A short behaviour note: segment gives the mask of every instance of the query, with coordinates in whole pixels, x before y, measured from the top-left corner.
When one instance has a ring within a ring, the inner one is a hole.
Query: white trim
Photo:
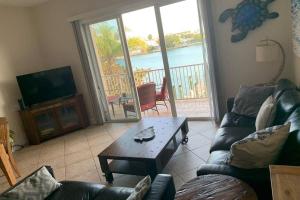
[[[126,4],[122,2],[122,3],[117,4],[104,7],[98,9],[73,16],[67,19],[68,22],[72,22],[77,20],[81,20],[81,22],[86,23],[90,23],[92,19],[93,20],[98,20],[104,21],[107,19],[112,18],[116,18],[120,15],[129,12],[149,7],[156,5],[160,7],[166,5],[182,1],[185,1],[183,0],[139,0],[139,1],[132,3],[130,3],[126,2]]]
[[[157,25],[159,35],[159,39],[161,51],[164,67],[165,74],[167,82],[169,97],[170,104],[171,108],[172,115],[173,117],[177,117],[177,113],[175,101],[172,87],[172,83],[170,70],[167,52],[167,49],[165,43],[165,37],[161,16],[160,9],[161,8],[157,5],[154,6]]]
[[[124,27],[123,21],[121,15],[118,19],[118,23],[120,34],[120,39],[121,39],[124,56],[125,61],[126,63],[126,67],[130,84],[131,86],[131,92],[133,93],[134,97],[135,107],[134,107],[137,114],[137,119],[141,119],[141,111],[139,99],[136,85],[134,79],[134,75],[131,63],[131,59],[129,51],[129,48],[127,44],[127,40],[125,32]]]

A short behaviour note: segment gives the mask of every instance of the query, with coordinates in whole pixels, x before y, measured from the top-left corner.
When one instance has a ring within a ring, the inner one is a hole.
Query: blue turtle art
[[[238,4],[236,8],[227,9],[220,15],[219,20],[219,21],[223,23],[230,17],[232,18],[232,32],[237,31],[238,29],[239,33],[232,35],[231,40],[234,43],[238,42],[244,39],[245,39],[248,34],[248,32],[255,29],[259,27],[268,19],[274,19],[280,16],[277,12],[269,12],[268,7],[269,4],[275,1],[276,0],[243,0],[242,2]]]

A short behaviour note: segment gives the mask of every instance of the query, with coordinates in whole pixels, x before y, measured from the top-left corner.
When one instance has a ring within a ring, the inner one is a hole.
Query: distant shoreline
[[[191,45],[184,47],[169,49],[168,50],[168,54],[169,66],[172,67],[190,65],[196,64],[203,63],[203,49],[201,44],[193,44],[195,45]],[[141,54],[133,56],[130,57],[131,64],[134,70],[139,69],[163,69],[163,63],[162,56],[160,52],[151,52],[153,53]],[[121,66],[126,66],[124,58],[122,58],[115,61]]]

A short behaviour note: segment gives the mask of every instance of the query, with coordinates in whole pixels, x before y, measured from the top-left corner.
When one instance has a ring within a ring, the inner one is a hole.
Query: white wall
[[[299,88],[300,85],[300,57],[296,56],[298,55],[293,54],[293,59],[294,75],[295,82]]]
[[[42,61],[38,46],[36,33],[33,25],[31,12],[27,9],[23,8],[0,6],[0,73],[0,116],[7,117],[11,129],[16,132],[16,136],[15,140],[16,144],[25,144],[27,141],[18,112],[19,107],[16,99],[20,98],[20,93],[17,84],[16,75],[30,72],[35,70],[42,66]]]
[[[282,43],[287,53],[287,66],[282,77],[292,78],[292,68],[290,67],[292,62],[291,49],[291,31],[290,2],[285,0],[276,0],[269,8],[280,13],[280,17],[274,20],[269,20],[264,23],[263,26],[256,30],[251,32],[245,40],[236,44],[230,43],[231,29],[231,23],[229,22],[222,24],[218,22],[218,16],[227,8],[235,7],[241,0],[212,0],[212,4],[217,47],[218,51],[219,73],[222,96],[221,102],[224,103],[226,98],[235,94],[241,84],[254,84],[268,81],[275,74],[276,68],[266,64],[258,64],[255,60],[255,46],[259,41],[267,36]],[[39,36],[39,40],[43,56],[46,66],[72,65],[78,89],[85,95],[86,101],[91,119],[93,115],[85,80],[83,74],[71,25],[66,20],[73,16],[103,8],[116,4],[124,3],[124,0],[113,0],[109,1],[103,0],[52,0],[33,9],[34,17]],[[126,0],[126,4],[139,1],[137,0]]]
[[[80,60],[72,27],[68,19],[74,16],[101,8],[106,7],[110,7],[111,4],[123,3],[125,1],[117,0],[112,0],[108,1],[102,0],[52,0],[40,6],[33,8],[33,12],[36,26],[38,31],[40,43],[44,61],[46,66],[51,67],[67,65],[71,65],[76,83],[79,92],[83,93],[91,122],[94,123],[95,121],[91,100],[87,90],[87,86]],[[127,2],[132,2],[132,0],[127,0]]]
[[[274,63],[257,63],[255,56],[256,44],[261,40],[267,37],[279,41],[283,46],[286,52],[287,58],[286,68],[283,73],[282,77],[293,79],[292,70],[292,48],[291,15],[290,10],[291,6],[290,1],[282,0],[278,0],[269,5],[269,10],[278,12],[280,14],[279,18],[268,20],[259,28],[250,32],[246,39],[238,43],[230,43],[231,31],[231,20],[229,20],[223,24],[218,22],[218,18],[223,11],[228,8],[234,8],[241,0],[213,0],[212,5],[218,55],[219,71],[221,90],[223,98],[221,101],[224,104],[227,97],[234,96],[238,90],[239,86],[242,84],[250,84],[265,83],[274,77],[278,69],[278,64]]]

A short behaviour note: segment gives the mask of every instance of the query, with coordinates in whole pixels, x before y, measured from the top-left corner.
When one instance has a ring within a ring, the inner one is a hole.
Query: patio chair
[[[156,86],[155,83],[148,83],[137,87],[137,90],[140,103],[141,112],[145,112],[145,111],[150,109],[154,110],[159,114],[156,103],[156,89],[155,91]],[[128,113],[126,112],[135,112],[134,102],[126,102],[128,103],[124,103],[123,106],[125,117],[128,117]]]
[[[157,102],[161,102],[161,101],[165,103],[163,104],[156,104],[158,105],[162,105],[166,106],[167,110],[168,108],[168,107],[166,103],[167,99],[168,101],[168,96],[167,81],[165,76],[163,79],[163,83],[161,89],[161,90],[156,92],[156,100]]]

